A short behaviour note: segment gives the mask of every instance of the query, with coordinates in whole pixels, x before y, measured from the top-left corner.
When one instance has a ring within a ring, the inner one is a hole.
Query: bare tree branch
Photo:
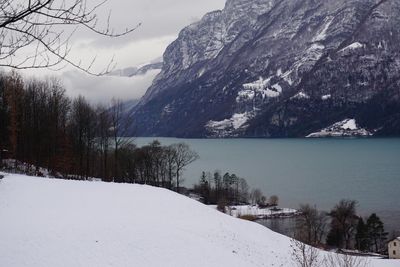
[[[70,42],[73,35],[78,28],[85,28],[99,35],[112,38],[117,38],[128,34],[137,29],[140,25],[117,32],[110,26],[111,12],[109,12],[104,29],[99,27],[98,11],[108,0],[103,0],[89,8],[89,0],[0,0],[0,66],[18,69],[53,68],[64,64],[61,68],[70,65],[89,74],[99,76],[109,73],[115,66],[114,58],[99,72],[93,71],[96,61],[96,56],[93,57],[89,64],[83,64],[82,61],[76,61],[70,58],[71,47]],[[29,55],[23,57],[24,53]]]

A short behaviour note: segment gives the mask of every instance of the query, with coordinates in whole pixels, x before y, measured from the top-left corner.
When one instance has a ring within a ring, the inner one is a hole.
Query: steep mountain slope
[[[375,135],[400,135],[400,106],[399,102],[400,82],[400,2],[395,0],[228,0],[223,10],[209,13],[200,21],[182,30],[177,40],[171,44],[165,52],[163,69],[134,111],[136,133],[140,135],[191,137],[219,137],[236,136],[259,137],[288,137],[305,136],[346,119],[355,119],[360,127]]]
[[[294,266],[290,256],[291,251],[289,238],[273,232],[258,224],[230,217],[200,203],[167,190],[147,186],[93,182],[69,181],[4,174],[5,178],[0,181],[0,266],[15,267],[43,267],[134,266],[145,267],[174,266],[207,266],[211,267],[230,266]],[[398,266],[396,261],[372,259],[371,267]],[[318,252],[321,258],[325,252]]]

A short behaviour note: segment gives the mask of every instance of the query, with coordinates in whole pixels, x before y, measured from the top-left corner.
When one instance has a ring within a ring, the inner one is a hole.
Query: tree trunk
[[[180,171],[178,169],[177,171],[177,176],[176,174],[177,180],[176,179],[177,186],[176,184],[177,189],[177,193],[180,193],[179,186],[180,173],[179,175]]]

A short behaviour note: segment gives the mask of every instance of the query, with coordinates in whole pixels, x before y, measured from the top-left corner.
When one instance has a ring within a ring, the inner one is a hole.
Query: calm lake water
[[[315,204],[319,209],[329,210],[342,198],[358,200],[358,212],[364,216],[374,212],[383,219],[389,230],[400,230],[400,139],[396,138],[390,139],[227,139],[219,140],[156,138],[164,145],[180,142],[185,142],[200,154],[200,159],[188,167],[184,174],[185,180],[184,185],[190,186],[197,182],[202,171],[212,171],[217,170],[234,173],[246,179],[251,187],[258,187],[268,196],[275,194],[279,196],[281,206],[296,208],[301,203]],[[135,143],[140,146],[151,142],[155,138],[136,138]]]

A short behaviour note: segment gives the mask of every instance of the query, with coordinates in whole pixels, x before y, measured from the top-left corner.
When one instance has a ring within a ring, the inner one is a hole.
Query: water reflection
[[[294,237],[295,233],[296,225],[296,218],[277,218],[273,219],[266,219],[258,220],[257,222],[264,226],[265,226],[273,231],[290,237]]]

